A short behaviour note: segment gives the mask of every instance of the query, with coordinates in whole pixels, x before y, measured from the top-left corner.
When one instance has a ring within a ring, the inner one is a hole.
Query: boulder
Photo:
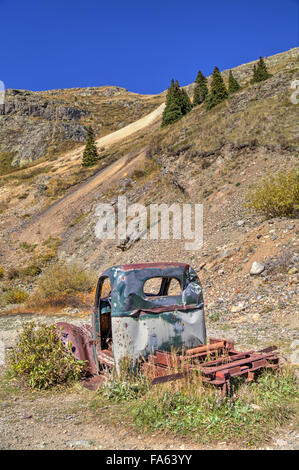
[[[258,275],[262,273],[264,271],[265,267],[264,265],[260,263],[255,261],[252,265],[250,271],[250,275]]]

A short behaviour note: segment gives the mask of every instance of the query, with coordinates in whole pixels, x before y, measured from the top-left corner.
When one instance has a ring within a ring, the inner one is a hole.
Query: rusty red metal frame
[[[234,343],[230,341],[211,338],[209,344],[199,346],[185,351],[181,354],[158,350],[153,354],[149,355],[147,359],[143,364],[143,373],[152,378],[151,384],[154,385],[184,378],[193,373],[199,374],[203,383],[207,383],[221,388],[223,395],[229,390],[231,378],[245,375],[248,382],[253,381],[257,372],[263,369],[274,369],[279,367],[279,359],[276,346],[272,346],[262,350],[241,352],[234,349]],[[61,322],[56,324],[60,332],[63,342],[66,347],[70,344],[73,355],[78,359],[86,361],[84,384],[88,389],[105,382],[107,373],[115,366],[112,350],[99,350],[97,356],[99,370],[95,362],[93,348],[94,344],[90,325],[76,326]]]
[[[147,362],[143,366],[144,373],[152,378],[152,385],[163,383],[184,378],[194,372],[200,374],[202,382],[210,384],[221,388],[223,394],[226,394],[230,387],[230,379],[234,377],[246,375],[246,382],[250,382],[254,380],[256,372],[265,369],[274,369],[279,367],[279,358],[276,351],[276,346],[272,346],[263,350],[240,352],[235,350],[232,342],[224,340],[215,339],[211,339],[209,344],[188,350],[183,354],[176,354],[163,351],[156,351],[155,355],[150,355]]]

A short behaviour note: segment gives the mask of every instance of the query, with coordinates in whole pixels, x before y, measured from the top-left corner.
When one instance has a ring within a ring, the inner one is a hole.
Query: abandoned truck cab
[[[158,350],[170,351],[172,347],[179,349],[183,347],[190,348],[206,343],[206,335],[203,297],[201,285],[196,273],[188,264],[178,263],[147,263],[116,266],[105,271],[99,278],[92,321],[94,356],[97,363],[103,359],[103,355],[109,355],[118,369],[122,358],[131,358],[135,364],[138,358],[144,358]]]
[[[105,382],[110,373],[115,367],[117,372],[121,371],[122,359],[128,359],[134,367],[138,359],[142,359],[142,372],[151,378],[152,385],[182,378],[193,372],[201,375],[201,382],[221,388],[223,395],[229,390],[231,377],[245,376],[247,381],[253,381],[257,373],[264,369],[277,369],[279,365],[279,358],[274,345],[259,351],[235,351],[233,341],[211,338],[208,345],[206,337],[203,296],[200,282],[195,272],[188,264],[178,263],[147,263],[116,266],[105,271],[99,278],[91,324],[78,326],[62,322],[56,323],[64,346],[78,359],[86,362],[84,385],[92,389]]]

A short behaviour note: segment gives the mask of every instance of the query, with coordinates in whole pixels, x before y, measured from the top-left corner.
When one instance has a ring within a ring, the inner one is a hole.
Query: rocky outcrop
[[[46,155],[50,146],[52,151],[58,148],[64,141],[85,142],[87,135],[87,127],[79,122],[90,113],[81,107],[70,106],[59,100],[51,101],[38,93],[25,90],[7,90],[5,97],[5,102],[1,109],[0,122],[0,152],[13,152],[15,156],[12,162],[12,166],[23,165],[29,163]]]
[[[48,120],[78,120],[90,113],[77,107],[63,105],[58,102],[52,102],[45,100],[41,100],[38,94],[32,93],[34,92],[15,90],[8,90],[5,97],[5,102],[2,108],[2,115],[8,115],[29,116],[42,118]]]
[[[154,97],[148,97],[128,92],[125,88],[109,86],[101,87],[76,88],[35,92],[27,90],[18,90],[12,89],[6,91],[4,104],[0,106],[0,153],[14,154],[12,166],[24,165],[42,157],[52,157],[55,152],[60,152],[78,143],[85,143],[87,135],[87,127],[91,124],[96,135],[105,135],[121,128],[147,114],[158,106],[163,99]]]
[[[52,150],[58,149],[60,144],[66,141],[81,142],[85,142],[87,135],[87,127],[74,123],[64,123],[52,121],[37,121],[31,117],[24,118],[23,116],[12,116],[10,117],[0,118],[0,152],[14,152],[15,156],[12,162],[12,166],[23,165],[38,159],[46,155],[51,144]]]

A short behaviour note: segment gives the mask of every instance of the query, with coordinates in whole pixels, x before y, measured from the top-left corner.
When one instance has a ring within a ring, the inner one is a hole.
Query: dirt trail
[[[30,241],[30,243],[35,243],[48,238],[50,236],[60,236],[74,220],[76,216],[80,215],[83,209],[93,198],[100,190],[110,187],[112,183],[133,170],[138,162],[142,161],[145,156],[145,148],[138,152],[131,152],[110,165],[106,168],[86,181],[78,185],[70,192],[35,217],[26,225],[21,233],[17,233],[19,241]]]
[[[188,436],[184,438],[167,433],[157,432],[144,432],[127,425],[110,421],[109,406],[93,408],[89,406],[97,393],[84,390],[79,385],[72,390],[62,393],[32,393],[31,396],[18,394],[0,403],[0,450],[31,450],[35,449],[54,450],[100,450],[104,449],[113,450],[167,450],[171,453],[175,453],[175,450],[235,450],[244,448],[248,450],[252,448],[233,444],[223,436],[223,442],[202,445],[191,440]],[[286,450],[298,449],[296,428],[294,424],[282,430],[279,435],[273,433],[273,438],[257,449]]]
[[[134,122],[120,129],[100,138],[96,139],[96,144],[98,149],[106,148],[126,138],[152,124],[162,116],[163,111],[165,107],[165,103],[162,103],[160,106],[150,113]],[[71,166],[72,164],[76,164],[81,159],[84,146],[81,147],[69,152],[65,154],[64,153],[63,162],[59,161],[56,162],[55,167],[58,167],[67,160],[69,162],[67,166]]]
[[[67,227],[72,223],[76,216],[80,215],[85,204],[91,201],[95,193],[108,186],[114,181],[132,170],[136,164],[144,158],[145,154],[145,148],[138,152],[132,152],[124,156],[81,184],[76,185],[74,189],[41,213],[31,219],[18,234],[19,241],[34,243],[39,242],[51,236],[60,236]],[[159,107],[149,114],[117,131],[96,140],[96,144],[99,149],[113,144],[148,126],[158,119],[159,119],[163,112],[165,105],[163,102]],[[63,159],[64,163],[68,161],[67,166],[71,166],[81,158],[83,147],[64,154]],[[54,165],[58,167],[61,163],[59,159]]]
[[[161,116],[165,107],[163,102],[159,107],[147,115],[132,123],[108,135],[98,139],[96,141],[98,147],[109,145],[113,144],[148,126]]]
[[[150,113],[134,122],[120,129],[100,138],[96,139],[96,144],[98,149],[106,148],[126,138],[152,124],[161,117],[166,103],[162,103],[160,106]],[[80,161],[82,157],[82,153],[85,145],[81,145],[75,149],[65,152],[59,156],[56,161],[51,162],[52,169],[56,169],[56,174],[59,174],[75,165],[77,165]],[[34,165],[34,169],[35,169],[49,165],[49,161],[47,160]],[[32,167],[23,171],[28,172],[32,171]],[[5,175],[0,175],[0,178],[7,176]]]

